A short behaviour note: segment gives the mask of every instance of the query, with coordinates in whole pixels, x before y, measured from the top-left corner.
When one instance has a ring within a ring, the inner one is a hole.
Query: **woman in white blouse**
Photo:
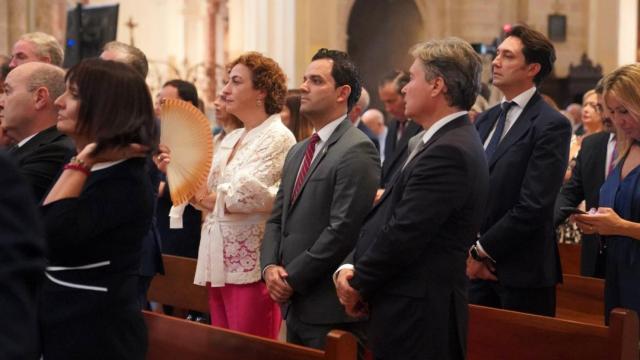
[[[226,135],[215,152],[212,166],[208,181],[208,191],[204,192],[193,200],[194,205],[209,211],[203,224],[194,284],[209,286],[209,297],[212,325],[266,337],[277,338],[281,321],[279,308],[270,298],[260,275],[259,251],[267,218],[270,213],[280,180],[282,167],[287,152],[296,142],[292,133],[282,124],[279,113],[286,97],[286,77],[276,62],[258,53],[248,53],[241,56],[229,65],[229,81],[222,91],[227,111],[240,119],[245,126]]]

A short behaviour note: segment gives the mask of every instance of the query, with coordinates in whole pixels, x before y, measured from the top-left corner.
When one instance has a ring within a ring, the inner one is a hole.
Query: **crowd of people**
[[[193,83],[178,79],[167,81],[157,95],[155,104],[145,80],[149,67],[143,51],[117,41],[106,44],[99,58],[86,59],[66,71],[61,68],[64,53],[55,38],[43,33],[24,34],[15,44],[2,72],[0,102],[0,182],[4,190],[0,199],[1,297],[0,358],[145,358],[147,338],[141,311],[150,307],[145,296],[154,275],[163,272],[162,253],[197,258],[194,283],[207,288],[211,317],[185,309],[191,319],[276,340],[284,318],[287,342],[322,349],[330,329],[348,330],[358,339],[360,359],[368,348],[376,359],[465,359],[469,303],[554,317],[557,284],[563,281],[556,236],[582,243],[581,274],[605,279],[605,317],[614,306],[640,310],[640,195],[640,64],[625,65],[604,76],[593,90],[584,93],[582,105],[571,104],[564,113],[538,89],[555,64],[555,48],[543,34],[520,24],[506,34],[492,62],[492,84],[504,97],[491,107],[481,93],[482,60],[468,43],[458,38],[425,41],[411,48],[412,66],[383,76],[374,95],[363,88],[358,68],[344,51],[321,49],[311,58],[298,89],[287,89],[287,78],[276,61],[257,52],[244,53],[227,65],[227,80],[214,103],[217,127],[213,136],[213,156],[207,181],[186,204],[172,204],[166,176],[173,150],[160,142],[159,104],[166,99],[181,99],[202,110],[202,102]],[[371,95],[378,96],[388,116],[369,106]]]

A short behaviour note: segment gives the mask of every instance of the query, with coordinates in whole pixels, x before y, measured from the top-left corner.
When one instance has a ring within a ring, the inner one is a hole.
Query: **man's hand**
[[[276,302],[283,303],[287,301],[293,293],[293,290],[287,282],[286,279],[288,275],[285,269],[281,266],[271,265],[265,269],[264,275],[264,279],[271,298]]]
[[[469,278],[473,280],[478,279],[494,281],[498,280],[494,273],[492,273],[496,271],[493,267],[488,261],[484,262],[480,262],[475,260],[471,255],[469,255],[466,264],[466,273]]]
[[[346,313],[350,316],[356,318],[360,318],[368,315],[368,306],[363,302],[361,297],[357,290],[356,290],[350,286],[349,281],[354,276],[354,269],[343,269],[338,274],[335,284],[338,298],[340,302],[345,308]]]

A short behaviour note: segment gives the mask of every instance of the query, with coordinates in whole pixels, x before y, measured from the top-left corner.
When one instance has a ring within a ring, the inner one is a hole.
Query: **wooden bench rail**
[[[520,360],[537,359],[562,359],[599,360],[604,359],[627,360],[638,360],[638,318],[635,312],[624,309],[613,309],[609,327],[534,315],[470,305],[469,307],[468,360],[516,359]]]
[[[189,360],[238,360],[352,360],[356,359],[357,347],[355,338],[350,333],[338,330],[333,330],[327,335],[326,352],[281,342],[202,324],[151,312],[144,311],[143,315],[148,329],[148,349],[147,360],[172,360],[176,359]]]
[[[165,271],[165,275],[156,275],[153,279],[147,294],[149,301],[153,301],[162,304],[175,306],[184,309],[198,311],[204,313],[209,313],[207,289],[206,287],[193,284],[193,280],[196,268],[196,260],[189,258],[167,255],[162,255]]]

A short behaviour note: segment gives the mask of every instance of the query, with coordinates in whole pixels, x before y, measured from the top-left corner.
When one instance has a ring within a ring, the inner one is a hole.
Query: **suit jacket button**
[[[284,237],[288,237],[289,235],[290,234],[286,231],[284,231],[283,234]]]

